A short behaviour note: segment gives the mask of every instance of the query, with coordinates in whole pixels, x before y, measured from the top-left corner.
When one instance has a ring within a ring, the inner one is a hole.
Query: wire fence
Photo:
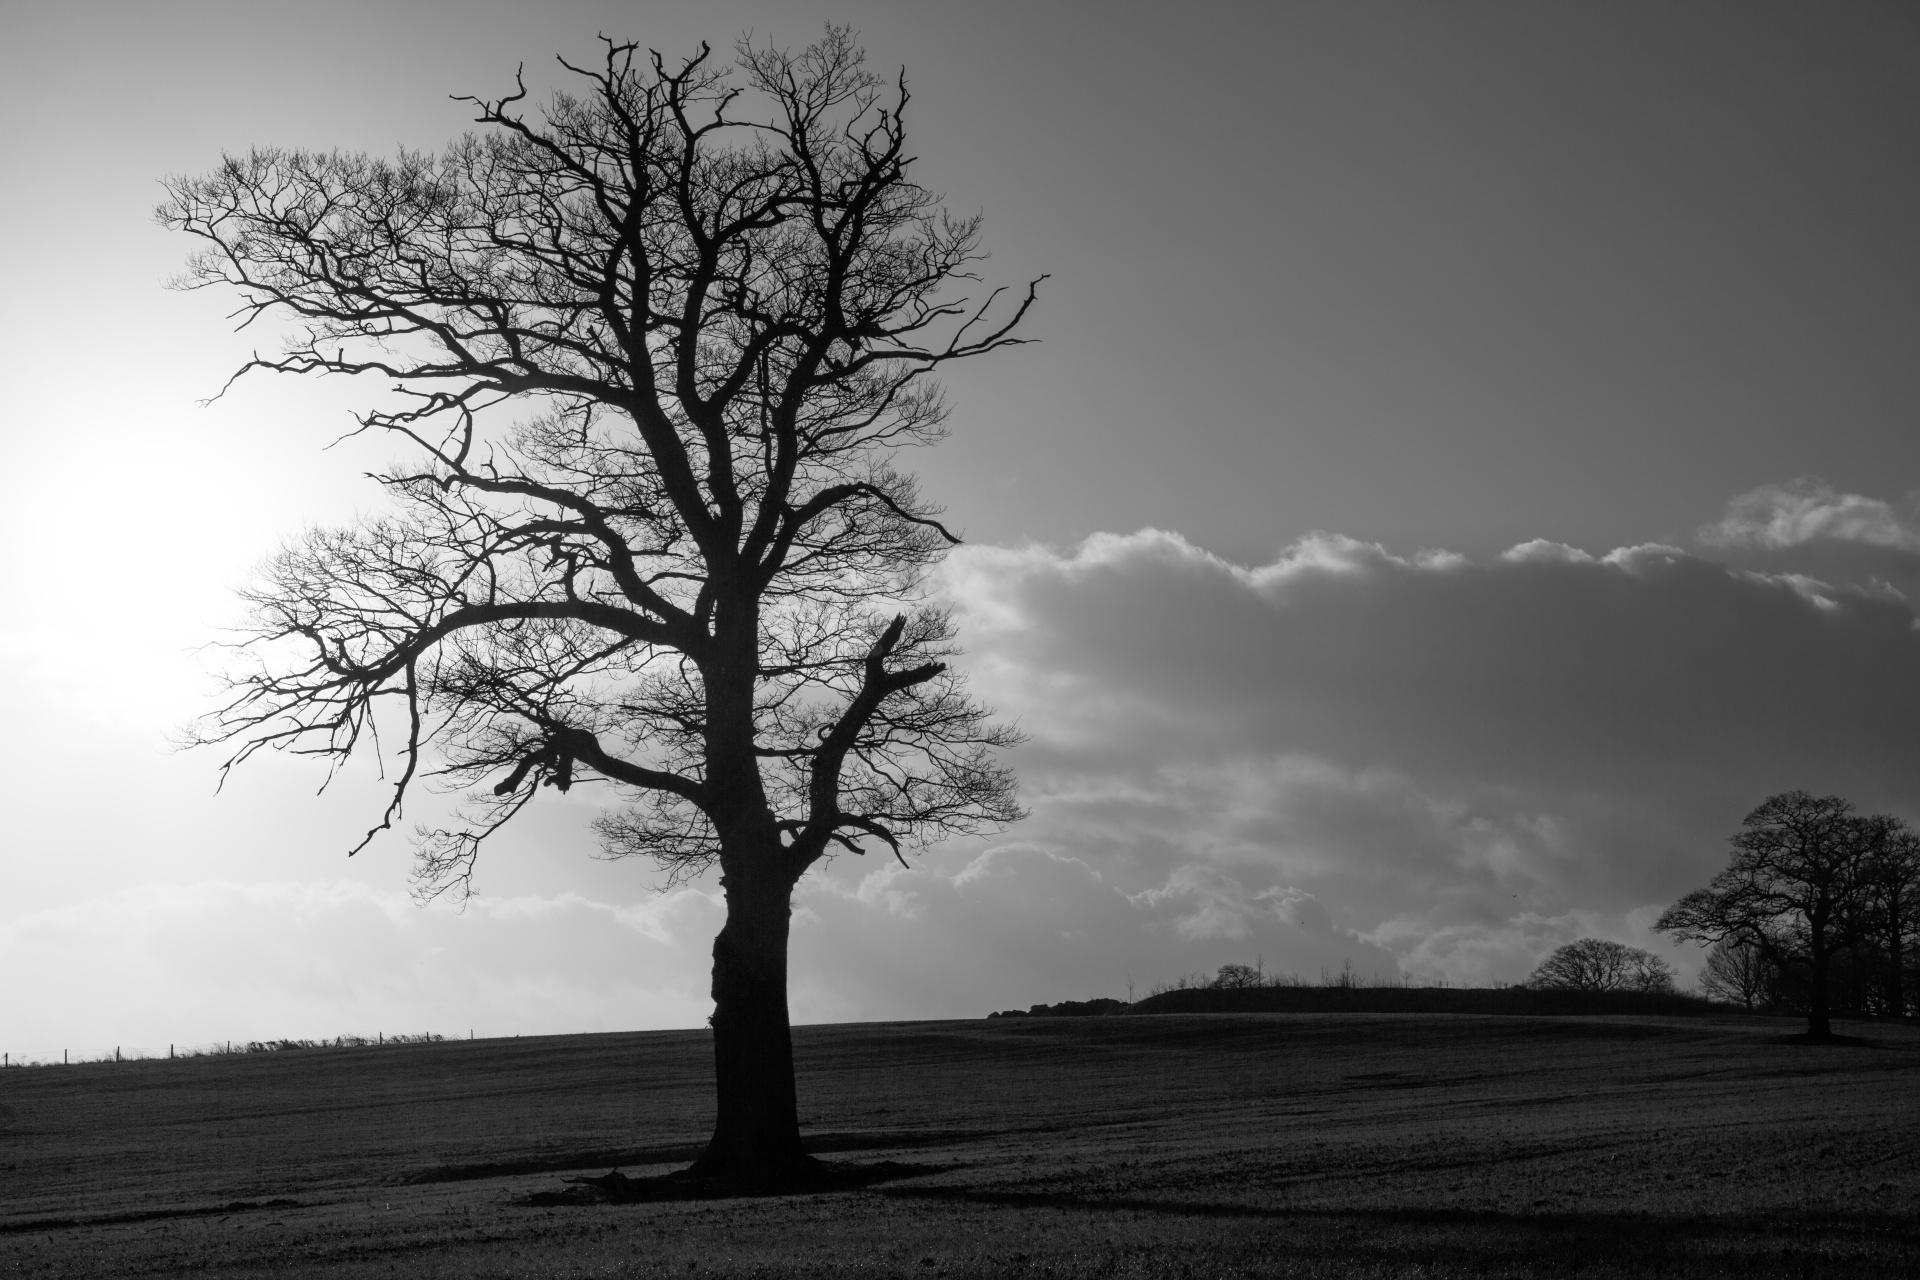
[[[117,1045],[105,1050],[43,1050],[18,1053],[0,1050],[0,1069],[110,1063],[143,1062],[247,1054],[431,1044],[474,1037],[471,1030],[465,1038],[429,1032],[392,1034],[378,1033],[374,1036],[345,1035],[327,1039],[302,1039],[230,1040],[160,1045]]]

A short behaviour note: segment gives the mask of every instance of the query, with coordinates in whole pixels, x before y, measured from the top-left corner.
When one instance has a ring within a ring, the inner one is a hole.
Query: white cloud
[[[1594,557],[1582,550],[1545,539],[1534,539],[1508,549],[1499,557],[1504,561],[1517,563],[1534,562],[1593,563]]]
[[[1892,501],[1839,491],[1819,478],[1807,477],[1785,483],[1761,486],[1731,500],[1720,520],[1699,530],[1699,543],[1715,558],[1739,569],[1778,579],[1818,604],[1847,593],[1873,595],[1903,603],[1920,602],[1920,491]]]
[[[1920,553],[1920,512],[1912,495],[1897,503],[1839,491],[1819,477],[1806,476],[1785,483],[1760,486],[1733,499],[1719,521],[1702,529],[1699,537],[1708,546],[1782,549],[1822,541],[1853,542]]]

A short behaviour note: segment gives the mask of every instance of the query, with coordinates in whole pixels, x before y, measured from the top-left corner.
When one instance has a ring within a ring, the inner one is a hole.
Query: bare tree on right
[[[1881,816],[1863,817],[1841,796],[1818,797],[1798,790],[1771,796],[1744,818],[1742,829],[1729,839],[1734,851],[1729,864],[1706,887],[1687,894],[1664,913],[1654,928],[1692,941],[1746,945],[1783,973],[1804,971],[1807,988],[1808,1039],[1832,1040],[1830,977],[1836,954],[1869,936],[1874,919],[1872,890],[1889,850],[1905,828],[1897,819]]]

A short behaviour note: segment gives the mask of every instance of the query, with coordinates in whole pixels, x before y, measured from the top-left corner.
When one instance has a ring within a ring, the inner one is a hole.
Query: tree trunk
[[[1808,1038],[1816,1040],[1830,1039],[1832,1035],[1830,1015],[1829,984],[1830,955],[1824,947],[1817,947],[1812,953],[1808,1000]]]
[[[1888,952],[1889,968],[1886,994],[1893,1016],[1897,1019],[1906,1017],[1903,941],[1906,905],[1897,883],[1889,893],[1888,902],[1889,929],[1888,934]]]
[[[799,1135],[787,993],[787,959],[792,881],[779,867],[777,838],[765,857],[732,859],[724,880],[728,918],[715,940],[712,991],[715,1007],[712,1022],[716,1070],[717,1118],[712,1140],[687,1174],[753,1189],[771,1188],[801,1180],[818,1166],[803,1150]]]

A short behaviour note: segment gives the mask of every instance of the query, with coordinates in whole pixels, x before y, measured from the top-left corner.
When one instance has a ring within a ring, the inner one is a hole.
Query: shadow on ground
[[[523,1202],[532,1206],[627,1204],[696,1200],[724,1200],[772,1196],[789,1197],[846,1192],[898,1180],[946,1172],[947,1167],[884,1160],[870,1163],[820,1161],[803,1180],[790,1180],[753,1189],[743,1189],[738,1183],[695,1177],[683,1171],[654,1176],[628,1177],[617,1169],[599,1177],[566,1179],[570,1186],[560,1190],[533,1192]]]

